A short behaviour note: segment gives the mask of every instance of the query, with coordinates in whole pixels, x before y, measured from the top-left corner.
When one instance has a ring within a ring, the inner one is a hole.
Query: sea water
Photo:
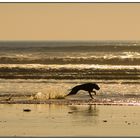
[[[68,94],[71,88],[76,85],[88,82],[92,82],[96,83],[100,86],[101,90],[97,92],[96,98],[102,101],[107,100],[119,102],[139,104],[140,100],[140,42],[138,41],[33,41],[12,41],[10,42],[4,41],[0,43],[0,96],[2,101],[4,97],[9,97],[10,95],[21,96],[31,96],[35,94],[45,95],[48,94],[54,95],[55,94]],[[79,94],[75,95],[69,98],[80,99],[89,99],[89,95],[84,91],[80,91]]]

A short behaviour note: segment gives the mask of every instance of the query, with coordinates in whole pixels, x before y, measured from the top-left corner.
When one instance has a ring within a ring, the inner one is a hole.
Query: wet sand
[[[140,135],[140,106],[119,106],[113,105],[115,106],[105,105],[67,105],[45,104],[0,104],[0,109],[1,113],[0,118],[0,136],[9,137],[125,137],[139,137]],[[30,109],[25,111],[24,109]]]

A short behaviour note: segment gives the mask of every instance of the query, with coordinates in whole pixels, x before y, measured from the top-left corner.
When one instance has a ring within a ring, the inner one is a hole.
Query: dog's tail
[[[73,88],[70,92],[70,93],[65,96],[73,95],[77,93],[79,89],[75,88]]]

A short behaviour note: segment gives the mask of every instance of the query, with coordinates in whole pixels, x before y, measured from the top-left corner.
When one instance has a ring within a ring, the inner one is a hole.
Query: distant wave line
[[[130,65],[132,66],[128,65],[106,65],[92,64],[93,65],[89,64],[66,64],[60,65],[58,64],[52,65],[36,64],[0,64],[0,68],[17,68],[15,67],[22,68],[36,68],[36,69],[40,68],[49,69],[51,68],[56,69],[64,68],[73,69],[71,68],[76,69],[74,68],[81,69],[91,69],[89,68],[98,69],[140,69],[140,66],[138,65]]]

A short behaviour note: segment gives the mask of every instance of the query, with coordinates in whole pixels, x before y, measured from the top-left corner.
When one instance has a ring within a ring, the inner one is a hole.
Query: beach
[[[1,113],[0,118],[0,137],[140,137],[140,117],[140,92],[140,50],[140,41],[72,41],[22,41],[0,41],[0,109]],[[92,93],[94,98],[92,101],[87,91],[80,90],[76,95],[66,97],[73,87],[85,83],[96,83],[100,88],[100,90],[96,91],[97,94]]]
[[[97,91],[97,96],[93,95],[94,99],[91,101],[89,94],[85,91],[81,91],[76,95],[65,97],[70,92],[70,88],[84,81],[80,80],[38,80],[25,80],[17,79],[13,80],[5,79],[7,80],[2,79],[0,82],[0,108],[1,112],[0,119],[0,137],[139,137],[140,135],[139,128],[140,130],[140,104],[139,87],[139,83],[124,81],[126,82],[117,81],[118,83],[112,81],[100,82],[98,80],[98,84],[102,90]]]
[[[140,135],[140,131],[139,133],[140,127],[140,110],[139,106],[126,106],[94,105],[58,105],[50,104],[52,105],[44,104],[15,104],[11,105],[7,104],[1,104],[0,107],[1,112],[0,119],[0,126],[1,130],[0,133],[0,137],[139,137]],[[29,109],[32,111],[27,112],[23,109]]]

